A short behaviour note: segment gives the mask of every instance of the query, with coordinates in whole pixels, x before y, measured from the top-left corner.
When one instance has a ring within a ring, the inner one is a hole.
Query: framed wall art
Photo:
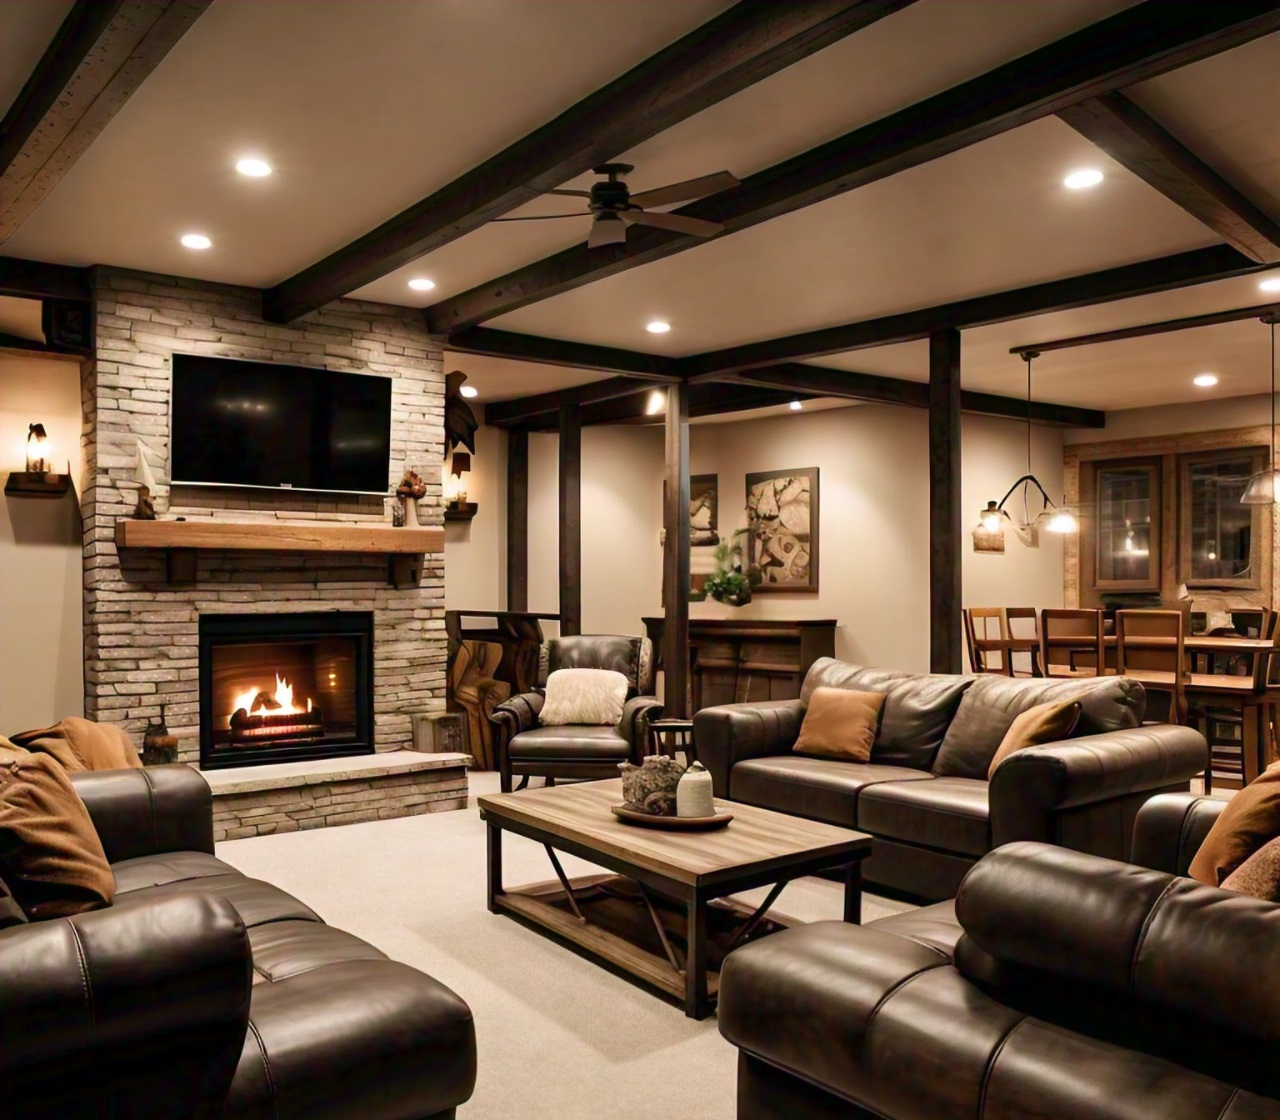
[[[818,502],[819,471],[817,467],[746,474],[748,568],[755,593],[818,592],[819,507]]]
[[[714,546],[719,543],[718,526],[718,476],[714,474],[690,476],[690,547]]]

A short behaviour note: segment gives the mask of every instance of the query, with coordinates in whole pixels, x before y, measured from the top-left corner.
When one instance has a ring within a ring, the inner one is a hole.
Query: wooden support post
[[[664,717],[669,718],[690,718],[689,639],[690,536],[689,507],[690,499],[689,456],[688,388],[681,384],[668,386],[665,422],[664,555],[663,603],[664,615],[662,662],[664,669]]]
[[[561,408],[559,420],[559,597],[560,633],[565,636],[581,634],[581,431],[580,414],[577,406],[567,405]]]
[[[508,611],[528,611],[528,506],[529,484],[529,434],[525,430],[507,432],[506,547],[507,554],[506,607]]]
[[[932,672],[955,673],[962,672],[962,591],[961,540],[962,536],[960,430],[960,332],[952,327],[930,335],[929,430],[930,534],[930,667]]]

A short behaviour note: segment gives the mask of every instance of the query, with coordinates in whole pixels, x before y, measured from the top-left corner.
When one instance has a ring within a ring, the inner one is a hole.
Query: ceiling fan
[[[726,170],[632,195],[621,177],[634,171],[632,164],[607,163],[593,168],[594,173],[608,178],[593,185],[590,190],[551,189],[546,194],[584,198],[588,200],[588,211],[592,216],[592,225],[587,244],[589,248],[625,243],[627,226],[637,224],[702,237],[711,237],[724,231],[724,224],[671,213],[652,212],[648,209],[697,199],[738,185],[740,180]],[[576,213],[492,219],[496,221],[528,221],[583,217],[583,212]]]

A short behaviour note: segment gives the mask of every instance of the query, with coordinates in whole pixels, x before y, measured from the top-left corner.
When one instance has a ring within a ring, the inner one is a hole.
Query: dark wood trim
[[[1052,427],[1085,428],[1100,429],[1106,427],[1106,413],[1100,410],[1033,401],[1030,407],[1030,419],[1034,423]],[[961,396],[961,408],[964,413],[1015,419],[1026,421],[1028,414],[1027,402],[1023,399],[962,389]]]
[[[510,427],[523,425],[536,416],[558,412],[563,405],[572,404],[580,407],[652,390],[652,384],[632,378],[616,377],[564,389],[535,394],[527,397],[485,404],[485,424],[496,427]]]
[[[662,660],[664,675],[664,718],[686,719],[692,715],[690,708],[689,594],[690,582],[689,389],[683,385],[673,385],[666,388],[665,448],[663,608],[664,618]]]
[[[1280,261],[1280,225],[1122,93],[1114,92],[1062,109],[1057,116],[1092,143],[1241,252],[1259,262]]]
[[[445,344],[445,349],[454,352],[507,358],[545,364],[621,373],[639,379],[670,383],[680,379],[675,370],[675,359],[636,351],[480,327],[476,327],[450,335]]]
[[[912,0],[809,0],[799,5],[743,0],[604,86],[536,130],[361,237],[265,292],[264,313],[270,321],[288,322],[365,285],[471,231],[683,121],[730,96],[907,5]]]
[[[1220,245],[937,306],[705,353],[680,360],[679,369],[694,382],[729,372],[738,372],[781,362],[923,339],[943,330],[970,328],[1160,292],[1250,274],[1264,268],[1228,245]]]
[[[578,408],[564,405],[559,412],[559,598],[560,632],[563,636],[581,634],[582,612],[581,517],[581,421]]]
[[[1057,112],[1079,102],[1136,83],[1280,29],[1280,6],[1270,0],[1252,0],[1248,3],[1177,5],[1147,0],[997,68],[744,179],[741,186],[677,209],[675,213],[722,223],[729,234],[882,179]],[[429,306],[426,313],[433,330],[444,332],[468,327],[629,269],[705,244],[705,239],[658,230],[631,229],[626,244],[590,249],[580,244]]]
[[[930,667],[932,672],[955,673],[962,672],[962,558],[960,362],[960,333],[948,328],[930,337],[929,437],[930,615]]]
[[[4,256],[0,256],[0,296],[35,299],[57,299],[87,301],[93,297],[89,269]]]
[[[0,243],[4,242],[39,205],[124,104],[210,4],[211,0],[77,0],[0,125]]]
[[[772,390],[753,386],[735,386],[711,383],[688,387],[689,411],[691,419],[789,404],[791,400],[808,398],[809,394],[793,391]],[[664,393],[663,387],[643,386],[640,393],[624,398],[618,398],[582,407],[579,412],[582,426],[614,424],[657,424],[663,422],[662,416],[649,413],[648,403],[651,392]],[[557,416],[542,413],[519,427],[532,432],[549,432],[557,430]]]
[[[506,610],[510,612],[524,612],[528,610],[528,509],[529,487],[529,437],[526,431],[507,432],[506,552],[507,563],[506,584]]]
[[[1280,303],[1271,303],[1162,321],[1125,328],[1012,347],[1009,353],[1021,356],[1027,353],[1038,353],[1136,338],[1257,318],[1280,313]]]

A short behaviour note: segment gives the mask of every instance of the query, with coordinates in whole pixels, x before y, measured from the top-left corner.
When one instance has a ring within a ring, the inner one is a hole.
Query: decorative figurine
[[[165,723],[165,707],[161,704],[160,717],[156,722],[147,726],[144,732],[142,756],[143,765],[150,766],[177,762],[178,740],[169,731]]]
[[[417,517],[417,501],[425,496],[427,488],[426,482],[414,470],[407,470],[396,490],[397,495],[401,498],[403,514],[403,525],[407,527],[416,527],[419,523]]]

